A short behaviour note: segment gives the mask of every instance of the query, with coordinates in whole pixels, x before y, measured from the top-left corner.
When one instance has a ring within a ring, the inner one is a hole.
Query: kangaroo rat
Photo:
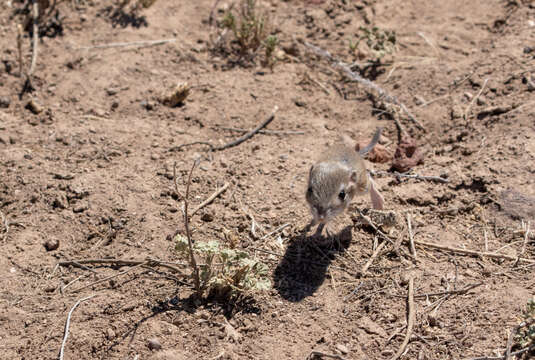
[[[348,145],[336,145],[329,148],[310,169],[306,199],[310,207],[313,218],[310,226],[320,223],[318,230],[320,234],[324,225],[346,209],[355,195],[359,195],[369,191],[374,209],[382,209],[384,201],[380,193],[376,190],[375,185],[367,171],[363,158],[378,142],[382,128],[378,128],[370,144],[358,152]]]

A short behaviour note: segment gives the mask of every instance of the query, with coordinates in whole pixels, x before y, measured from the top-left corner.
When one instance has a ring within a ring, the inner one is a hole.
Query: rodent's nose
[[[316,207],[317,212],[318,216],[318,218],[323,219],[325,218],[326,214],[326,209],[323,207]]]

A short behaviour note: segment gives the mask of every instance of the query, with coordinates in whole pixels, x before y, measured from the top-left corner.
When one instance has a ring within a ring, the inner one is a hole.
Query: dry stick
[[[210,147],[210,151],[214,152],[217,151],[221,151],[238,145],[247,140],[251,138],[263,128],[267,125],[274,120],[275,114],[278,110],[278,106],[275,106],[272,111],[271,115],[262,123],[254,129],[250,131],[241,137],[221,146],[213,146],[210,142],[202,141],[197,141],[190,143],[183,144],[172,148],[168,151],[178,151],[183,148],[188,146],[200,144],[206,145]]]
[[[193,171],[200,160],[195,160],[190,170],[186,187],[186,194],[184,200],[184,219],[190,257],[190,264],[193,270],[194,274],[194,278],[195,288],[198,296],[201,297],[202,294],[200,286],[200,278],[199,269],[197,265],[193,250],[193,242],[191,238],[191,233],[189,225],[189,216],[188,212],[189,198],[189,194],[192,177]]]
[[[388,175],[398,177],[409,178],[421,180],[432,181],[443,183],[449,183],[449,179],[444,178],[439,176],[425,176],[417,174],[408,174],[396,172],[391,173],[386,171],[370,171],[371,174],[375,176],[376,175]]]
[[[407,213],[406,217],[407,219],[408,227],[409,239],[410,249],[412,254],[415,260],[416,259],[417,261],[416,247],[415,249],[414,240],[414,236],[413,236],[411,220],[410,214]]]
[[[424,298],[436,296],[451,295],[457,294],[457,295],[466,293],[467,292],[479,286],[483,285],[483,282],[478,282],[480,283],[476,283],[468,285],[462,289],[456,290],[448,290],[446,291],[433,293],[419,294],[414,295],[414,298]],[[393,294],[393,296],[398,297],[406,297],[403,295],[397,295]]]
[[[178,39],[173,38],[169,39],[164,39],[148,41],[121,42],[117,43],[104,44],[84,47],[79,47],[75,50],[83,50],[98,49],[107,48],[122,47],[135,46],[139,47],[148,46],[152,46],[164,44],[174,42]]]
[[[21,24],[17,24],[17,43],[19,62],[19,77],[23,79],[23,62],[22,45],[23,33],[23,29]]]
[[[0,211],[0,217],[2,218],[2,222],[4,225],[4,229],[5,227],[4,233],[2,237],[2,241],[6,241],[5,240],[7,237],[9,230],[9,222],[7,218],[3,213],[4,212]]]
[[[92,295],[78,300],[71,309],[68,314],[65,327],[65,332],[63,340],[61,345],[59,357],[59,360],[63,360],[64,352],[64,350],[68,336],[69,332],[70,320],[73,312],[80,304],[80,303],[88,300],[94,297],[96,295]]]
[[[303,131],[292,131],[272,130],[260,130],[257,132],[261,134],[272,135],[303,135],[306,133]],[[218,128],[229,131],[231,131],[243,133],[247,133],[251,131],[251,130],[229,127],[218,126]]]
[[[191,216],[195,215],[197,212],[209,204],[216,198],[221,194],[226,191],[230,184],[229,183],[225,183],[221,188],[217,190],[208,198],[202,203],[192,212]]]
[[[145,264],[152,267],[160,266],[181,274],[183,274],[181,270],[175,267],[155,259],[148,258],[148,259],[142,261],[136,260],[107,259],[87,259],[64,261],[60,261],[57,265],[64,266],[75,266],[84,268],[79,264],[113,264],[121,266],[136,266],[141,264]]]
[[[480,90],[477,95],[473,98],[466,108],[464,113],[463,115],[463,119],[466,120],[469,112],[473,104],[481,95],[484,90],[489,79],[487,77],[484,82]]]
[[[32,74],[34,70],[36,63],[37,56],[38,50],[38,17],[39,15],[38,4],[37,0],[32,0],[33,6],[33,42],[32,55],[31,64],[30,68],[28,72],[28,79]]]
[[[263,236],[260,240],[263,240],[268,237],[282,230],[290,225],[290,223],[287,223],[281,226],[269,233]]]
[[[530,221],[527,222],[527,225],[522,221],[523,228],[525,228],[525,232],[523,244],[522,248],[519,254],[518,255],[517,259],[513,265],[513,267],[516,267],[519,261],[520,257],[524,254],[528,240],[530,232]]]
[[[125,274],[143,265],[147,264],[147,261],[142,263],[134,266],[124,271],[107,277],[96,281],[73,290],[70,292],[76,292],[101,283],[111,279]]]
[[[378,245],[372,255],[362,268],[361,272],[364,273],[366,272],[373,262],[376,257],[377,257],[379,253],[385,245],[386,245],[387,241],[383,241],[380,245]]]
[[[475,255],[477,256],[511,260],[517,260],[529,263],[530,264],[535,264],[535,260],[531,259],[521,258],[516,257],[502,254],[491,253],[487,252],[482,252],[444,246],[415,240],[414,243],[417,245],[426,246],[432,248],[453,252],[470,255]]]
[[[535,318],[532,318],[528,320],[521,323],[514,328],[509,335],[507,343],[506,353],[505,356],[505,360],[509,360],[511,355],[511,352],[512,344],[514,336],[521,328],[529,326],[534,323],[535,323]]]
[[[251,138],[263,128],[268,125],[268,124],[274,120],[276,112],[278,111],[278,106],[274,106],[274,107],[270,116],[262,123],[254,129],[249,132],[241,137],[233,141],[222,146],[218,146],[212,151],[219,151],[227,149],[238,145],[247,140]]]
[[[396,245],[392,239],[391,239],[385,234],[380,230],[378,228],[371,220],[371,219],[364,215],[360,209],[358,209],[359,214],[367,223],[369,225],[374,229],[374,231],[382,237],[393,245],[393,249],[397,256],[401,258],[401,255],[400,255],[398,246]]]
[[[366,87],[375,91],[388,102],[399,106],[407,115],[412,122],[416,124],[417,127],[423,131],[427,131],[422,125],[409,111],[404,104],[399,101],[395,96],[390,95],[383,89],[371,81],[360,76],[352,71],[351,70],[348,65],[334,58],[329,52],[309,43],[305,41],[304,45],[320,56],[330,61],[332,66],[342,70],[350,79],[359,83]]]
[[[409,279],[407,300],[408,304],[408,310],[407,329],[405,337],[403,342],[395,355],[390,360],[396,360],[404,353],[409,341],[412,334],[412,330],[414,325],[415,317],[414,291],[414,277],[411,276]]]

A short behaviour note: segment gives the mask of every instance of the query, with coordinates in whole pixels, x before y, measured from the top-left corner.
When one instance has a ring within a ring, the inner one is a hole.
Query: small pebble
[[[26,108],[32,112],[32,113],[37,114],[41,113],[44,109],[44,108],[38,101],[34,99],[30,99],[26,105]]]
[[[59,240],[47,240],[44,244],[45,249],[48,251],[53,251],[57,249],[58,249],[59,245]]]
[[[159,350],[163,347],[162,346],[158,339],[154,338],[148,340],[148,345],[149,349],[154,350]]]
[[[8,97],[0,97],[0,108],[7,108],[9,107],[11,103],[11,99]]]
[[[115,332],[110,328],[109,327],[106,331],[106,338],[109,340],[111,340],[115,338],[116,336]]]

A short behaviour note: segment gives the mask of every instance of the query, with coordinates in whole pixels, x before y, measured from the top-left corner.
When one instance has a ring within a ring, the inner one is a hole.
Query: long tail
[[[376,132],[373,137],[370,143],[364,148],[359,151],[359,154],[362,156],[366,155],[369,152],[373,149],[378,142],[382,131],[382,127],[378,127]]]

